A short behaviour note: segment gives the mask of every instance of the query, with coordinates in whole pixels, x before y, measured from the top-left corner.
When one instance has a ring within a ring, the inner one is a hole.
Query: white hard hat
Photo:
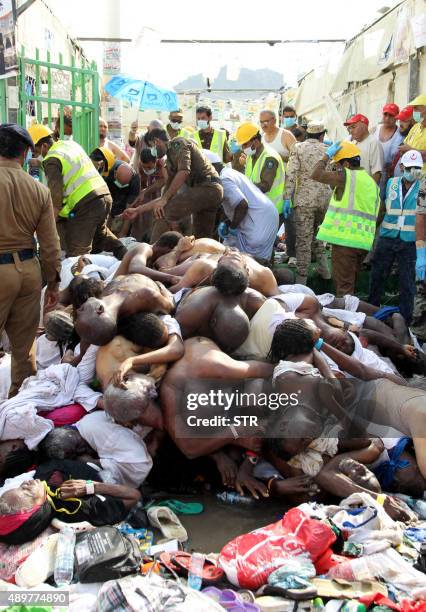
[[[416,150],[408,150],[400,159],[400,163],[404,165],[404,167],[418,167],[422,168],[424,164],[422,156],[420,152]]]

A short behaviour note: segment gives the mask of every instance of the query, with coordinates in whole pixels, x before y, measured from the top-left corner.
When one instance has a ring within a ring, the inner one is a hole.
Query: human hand
[[[229,233],[229,226],[227,222],[223,221],[219,224],[217,231],[219,236],[223,241]]]
[[[283,203],[283,215],[284,219],[287,219],[290,213],[291,209],[291,200],[289,199],[285,199]]]
[[[150,369],[148,373],[148,376],[152,377],[157,385],[158,382],[159,383],[165,374],[167,370],[167,364],[153,364]]]
[[[195,236],[183,236],[179,241],[177,245],[177,251],[181,253],[189,250],[193,248],[195,244]]]
[[[399,145],[399,152],[401,155],[412,149],[410,146],[403,143]]]
[[[140,209],[137,207],[135,208],[132,207],[125,209],[121,215],[118,215],[118,218],[125,220],[133,220],[137,218],[140,213]]]
[[[417,519],[417,515],[410,511],[408,507],[403,504],[396,498],[386,495],[383,506],[388,515],[394,520],[399,521],[407,522],[412,520]]]
[[[236,236],[238,232],[237,228],[231,228],[229,225],[228,227],[228,235],[235,236]]]
[[[126,388],[125,379],[126,374],[133,368],[133,358],[125,359],[115,371],[112,376],[111,382],[114,386],[122,388]]]
[[[301,475],[294,477],[288,478],[281,480],[276,479],[274,482],[275,495],[284,495],[305,494],[311,496],[317,494],[320,490],[317,484],[312,479],[312,478],[306,475]]]
[[[164,197],[159,197],[156,201],[153,207],[153,214],[155,219],[164,219],[165,217],[164,208],[167,202]]]
[[[235,482],[235,489],[242,497],[245,493],[244,488],[248,489],[253,498],[258,499],[262,496],[265,497],[269,497],[268,489],[265,484],[249,474],[240,469],[237,474]]]
[[[341,143],[340,141],[336,141],[338,142],[332,144],[327,148],[326,153],[329,159],[333,158],[336,154],[341,148]]]
[[[236,140],[232,139],[229,144],[230,153],[235,154],[241,151],[241,147],[237,144]]]
[[[74,497],[80,498],[86,496],[86,480],[68,480],[63,482],[60,488],[60,495],[61,499],[68,499]]]
[[[416,264],[415,271],[416,269],[416,276],[419,281],[424,281],[426,274],[426,247],[418,247],[416,251],[417,255]]]
[[[332,145],[333,144],[331,140],[325,139],[323,140],[323,144],[324,144],[328,146]]]
[[[58,285],[54,285],[56,286],[49,288],[49,285],[46,289],[44,301],[44,309],[47,310],[54,308],[57,304],[59,300],[59,289]]]
[[[412,360],[416,360],[417,359],[417,355],[415,347],[409,344],[405,344],[403,347],[402,355],[407,358]]]

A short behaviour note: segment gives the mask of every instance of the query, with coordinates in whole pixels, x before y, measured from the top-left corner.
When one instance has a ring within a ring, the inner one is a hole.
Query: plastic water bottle
[[[193,589],[200,590],[202,585],[202,581],[203,569],[205,557],[202,553],[193,553],[191,559],[189,566],[188,579],[188,586]]]
[[[72,582],[74,569],[74,551],[76,539],[75,531],[69,527],[65,527],[60,532],[57,544],[55,565],[54,572],[54,579],[57,586],[60,587],[68,585]]]
[[[216,498],[218,501],[228,505],[236,505],[251,506],[255,504],[255,498],[247,496],[242,496],[238,493],[233,491],[226,491],[217,494]]]

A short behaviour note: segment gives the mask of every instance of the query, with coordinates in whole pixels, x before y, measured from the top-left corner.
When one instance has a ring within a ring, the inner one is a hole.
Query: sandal
[[[195,515],[203,512],[204,508],[202,504],[197,502],[187,502],[187,503],[174,499],[166,499],[168,500],[153,501],[148,504],[145,508],[147,509],[152,506],[167,507],[177,514]]]
[[[188,573],[192,554],[178,551],[173,553],[162,553],[160,556],[160,560],[168,569],[172,569],[175,573],[186,576]],[[202,578],[203,584],[214,584],[221,580],[224,575],[224,571],[215,565],[210,561],[206,559],[203,567]]]

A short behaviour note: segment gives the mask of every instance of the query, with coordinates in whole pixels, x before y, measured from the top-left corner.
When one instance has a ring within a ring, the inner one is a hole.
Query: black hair
[[[101,280],[83,275],[78,275],[69,283],[69,290],[71,298],[71,302],[75,312],[83,304],[91,297],[101,298],[104,286]]]
[[[44,137],[39,140],[35,146],[40,147],[45,144],[52,145],[54,141],[51,135],[47,135],[49,136]]]
[[[145,164],[148,163],[156,162],[157,158],[153,156],[149,148],[145,148],[141,150],[140,157],[140,161]]]
[[[257,132],[258,133],[254,135],[250,141],[254,140],[255,139],[259,139],[257,140],[262,141],[262,136],[260,132],[261,131]]]
[[[220,293],[226,296],[239,295],[243,293],[249,286],[249,278],[247,270],[242,267],[238,267],[227,263],[219,263],[212,276],[211,283]]]
[[[138,346],[154,349],[160,348],[164,345],[163,341],[165,326],[161,319],[153,313],[140,312],[120,319],[117,328],[118,334],[123,336]]]
[[[14,477],[28,471],[31,467],[37,463],[38,454],[34,451],[30,451],[27,447],[21,448],[9,452],[5,457],[0,480]]]
[[[210,107],[206,106],[200,106],[196,108],[196,113],[206,113],[209,118],[213,117],[212,116],[212,110]]]
[[[359,168],[361,165],[361,160],[360,156],[354,156],[356,157],[348,158],[344,158],[339,160],[339,164],[343,164],[343,162],[347,161],[352,168]]]
[[[102,161],[106,162],[107,161],[100,148],[95,148],[90,154],[90,159],[92,159],[94,161]]]
[[[168,231],[163,233],[160,237],[155,243],[156,247],[168,248],[172,249],[177,245],[179,241],[183,236],[182,234],[176,231]]]
[[[293,127],[289,129],[291,130],[295,138],[297,139],[301,137],[305,138],[306,137],[306,133],[305,129],[300,126],[295,127],[294,125]]]
[[[281,360],[285,360],[289,355],[303,355],[311,352],[314,347],[313,330],[305,320],[301,319],[287,319],[278,325],[274,333],[268,358],[270,362],[277,363]]]
[[[26,142],[15,133],[7,129],[1,130],[0,126],[0,156],[10,159],[15,159],[20,157],[23,153],[29,146]]]
[[[294,107],[290,105],[286,105],[282,110],[282,115],[285,112],[292,112],[296,114],[296,111]]]
[[[153,143],[155,139],[158,139],[168,143],[169,139],[168,134],[166,130],[158,128],[154,128],[154,129],[150,131],[145,134],[145,142],[148,144]]]

